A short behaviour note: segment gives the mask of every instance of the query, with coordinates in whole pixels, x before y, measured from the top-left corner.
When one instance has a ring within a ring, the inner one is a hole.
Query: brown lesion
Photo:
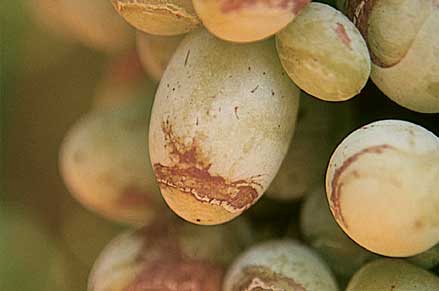
[[[292,278],[287,277],[279,273],[274,272],[270,269],[263,266],[251,265],[246,267],[242,270],[242,274],[239,282],[235,283],[232,288],[233,291],[282,291],[286,290],[293,291],[306,291],[306,288]]]
[[[336,28],[335,30],[338,37],[342,42],[344,44],[349,48],[352,49],[351,44],[351,39],[347,33],[345,28],[344,25],[338,22],[336,24]]]
[[[221,268],[212,264],[199,261],[192,261],[188,260],[184,261],[172,260],[167,261],[158,261],[155,263],[146,265],[132,283],[123,290],[126,291],[207,291],[220,291],[224,270]]]
[[[224,272],[224,267],[215,263],[193,259],[185,255],[182,250],[178,239],[181,228],[181,223],[171,220],[165,221],[159,220],[149,226],[138,230],[133,234],[142,240],[142,248],[135,259],[135,263],[143,266],[134,279],[122,290],[127,291],[203,291],[207,290],[220,291]]]
[[[258,5],[263,5],[268,8],[276,9],[289,10],[296,16],[300,10],[311,1],[309,0],[222,0],[220,8],[223,13],[229,13],[252,7]]]
[[[218,175],[212,175],[209,171],[211,164],[201,151],[198,140],[195,136],[189,144],[185,144],[183,139],[174,135],[172,125],[168,120],[162,123],[162,128],[165,139],[165,146],[169,153],[171,161],[171,165],[165,165],[158,163],[154,163],[154,170],[157,180],[161,187],[170,187],[191,195],[199,201],[221,206],[231,212],[239,212],[244,210],[254,203],[259,195],[256,187],[262,190],[263,186],[256,181],[261,175],[251,177],[247,179],[231,180]]]
[[[345,174],[351,165],[357,161],[360,156],[367,154],[382,154],[386,150],[393,149],[393,147],[385,144],[374,146],[366,148],[346,159],[341,166],[336,169],[332,178],[331,185],[331,197],[330,195],[331,204],[330,206],[336,220],[340,223],[346,228],[348,228],[346,221],[342,213],[341,202],[341,195],[344,184],[341,180],[341,176]],[[353,171],[354,178],[360,178],[362,174],[357,171]]]

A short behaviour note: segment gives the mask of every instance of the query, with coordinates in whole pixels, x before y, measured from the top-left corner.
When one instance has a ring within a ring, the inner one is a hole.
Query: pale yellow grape
[[[149,122],[148,117],[151,108],[152,96],[139,96],[138,98],[121,106],[93,111],[85,115],[75,123],[66,136],[60,150],[60,170],[67,187],[75,198],[86,207],[110,219],[120,222],[137,225],[144,225],[149,223],[159,214],[163,212],[165,206],[160,196],[159,192],[148,157],[147,141]]]
[[[354,275],[348,285],[346,291],[375,291],[380,290],[403,291],[434,291],[439,290],[439,279],[433,274],[416,266],[410,264],[401,260],[389,259],[381,259],[367,264]]]
[[[256,202],[267,188],[276,174],[287,151],[294,129],[298,105],[299,91],[286,75],[277,59],[273,40],[249,44],[234,44],[220,40],[204,30],[198,30],[185,37],[172,58],[163,76],[157,91],[152,113],[149,140],[151,160],[164,198],[172,210],[188,221],[200,224],[219,224],[233,219]]]
[[[399,257],[416,255],[430,248],[439,241],[439,215],[437,210],[439,206],[439,138],[424,128],[409,122],[398,120],[382,120],[364,126],[347,136],[335,150],[329,162],[326,178],[326,188],[328,200],[333,214],[341,228],[357,243],[369,250],[383,255]]]
[[[106,246],[96,261],[89,278],[88,291],[158,290],[163,291],[192,290],[190,291],[221,291],[222,280],[226,268],[239,253],[252,242],[252,235],[246,221],[238,220],[225,225],[210,227],[194,225],[177,220],[173,217],[165,219],[161,218],[149,226],[133,231],[126,232],[118,236]]]
[[[262,290],[297,290],[301,291],[308,290],[331,291],[337,291],[338,289],[334,278],[326,264],[309,248],[293,240],[273,240],[259,243],[253,246],[238,257],[229,269],[224,280],[223,291]]]
[[[394,1],[395,0],[369,1],[369,5],[363,5],[364,1],[352,0],[347,3],[347,13],[361,31],[367,42],[370,49],[372,60],[371,78],[380,90],[392,100],[402,106],[418,112],[429,113],[439,113],[439,35],[437,31],[439,24],[439,6],[437,0],[412,1],[408,0]]]
[[[276,35],[277,48],[282,65],[294,83],[307,93],[321,99],[328,101],[343,101],[351,98],[358,94],[365,85],[369,77],[371,65],[369,54],[366,43],[360,33],[352,22],[340,12],[328,5],[317,3],[311,3],[284,29]]]
[[[193,0],[194,7],[205,27],[213,34],[222,39],[235,42],[249,42],[256,41],[270,37],[279,31],[292,21],[310,1],[308,0],[203,0]]]
[[[191,0],[111,0],[114,7],[125,20],[139,30],[150,34],[159,35],[176,35],[186,33],[196,28],[201,24],[195,12]]]

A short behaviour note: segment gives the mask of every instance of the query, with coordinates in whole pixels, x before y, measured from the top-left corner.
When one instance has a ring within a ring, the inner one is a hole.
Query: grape
[[[149,35],[138,31],[137,36],[137,50],[143,66],[146,72],[155,80],[159,82],[165,70],[170,59],[174,53],[178,45],[182,41],[183,36],[159,36]]]
[[[330,160],[326,176],[326,190],[332,213],[343,230],[354,240],[367,249],[386,256],[410,256],[423,252],[437,243],[439,239],[439,218],[437,209],[439,204],[439,138],[425,129],[409,122],[397,120],[382,120],[367,125],[353,132],[337,147]]]
[[[321,291],[338,290],[335,280],[327,267],[321,259],[310,249],[292,240],[274,240],[260,243],[252,247],[238,257],[227,272],[225,277],[223,291],[260,290],[297,290],[301,291],[310,290],[317,290]]]
[[[272,0],[268,1],[254,0],[192,0],[197,13],[208,30],[213,34],[222,39],[235,42],[250,42],[268,38],[283,28],[294,19],[297,14],[311,1],[309,0]]]
[[[95,264],[89,278],[89,291],[99,291],[150,290],[173,291],[220,291],[224,272],[226,267],[242,249],[246,247],[252,240],[251,233],[245,221],[238,220],[226,225],[210,227],[193,225],[170,219],[172,220],[161,220],[133,232],[127,232],[117,237],[103,250]]]
[[[337,224],[331,214],[325,195],[324,189],[319,187],[307,196],[302,206],[301,217],[301,230],[305,239],[325,260],[334,272],[343,279],[348,279],[366,262],[377,258],[377,256],[360,247],[348,237]]]
[[[323,182],[325,169],[332,150],[341,133],[345,135],[346,129],[351,127],[352,118],[350,110],[324,102],[303,94],[300,99],[300,103],[297,123],[292,142],[286,156],[278,173],[268,189],[266,195],[271,198],[283,201],[288,200],[295,200],[301,198],[310,190]]]
[[[70,130],[64,140],[60,153],[60,167],[63,178],[71,193],[85,206],[113,220],[133,224],[146,224],[163,210],[164,204],[160,197],[158,189],[148,157],[148,149],[146,145],[148,128],[148,117],[152,102],[152,96],[141,96],[134,101],[114,109],[98,110],[88,113],[77,122]]]
[[[274,44],[272,40],[244,45],[240,45],[221,41],[204,30],[199,30],[187,36],[179,46],[165,72],[157,92],[152,112],[149,140],[151,157],[156,177],[160,185],[162,194],[171,209],[188,221],[200,224],[216,224],[228,221],[237,216],[257,201],[275,176],[286,153],[293,133],[298,105],[299,91],[283,72],[280,63],[276,60]]]
[[[330,6],[319,3],[311,3],[284,29],[276,35],[276,43],[280,59],[284,68],[293,81],[304,91],[318,98],[329,101],[341,101],[349,99],[358,94],[365,85],[369,77],[370,71],[370,59],[366,44],[360,33],[353,24],[340,12]]]
[[[363,34],[369,46],[373,63],[370,77],[380,90],[392,100],[400,105],[412,110],[425,113],[439,113],[439,55],[437,51],[439,44],[439,35],[436,30],[439,26],[439,6],[436,0],[411,1],[407,0],[395,1],[391,0],[375,1],[367,1],[352,0],[347,1],[346,12]]]
[[[439,244],[436,244],[436,245],[424,252],[412,257],[409,257],[408,260],[410,262],[425,269],[430,269],[439,265]]]
[[[391,259],[381,259],[367,264],[354,275],[345,291],[375,291],[380,290],[403,291],[412,291],[416,290],[429,291],[435,291],[439,290],[439,279],[429,272],[401,260]]]
[[[176,35],[186,33],[196,28],[201,24],[195,12],[191,0],[111,0],[115,8],[125,20],[139,30],[148,33],[156,35]]]

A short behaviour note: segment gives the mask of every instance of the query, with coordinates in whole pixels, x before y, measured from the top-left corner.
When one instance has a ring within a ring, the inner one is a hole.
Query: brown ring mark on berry
[[[306,291],[305,287],[298,283],[293,279],[272,271],[272,270],[264,266],[250,265],[243,269],[243,274],[238,283],[235,284],[232,288],[233,291],[280,291],[287,290],[302,291]]]
[[[210,174],[209,170],[212,164],[207,159],[200,150],[198,141],[194,136],[190,145],[186,145],[181,138],[174,135],[171,123],[167,120],[161,124],[164,135],[166,144],[165,146],[168,150],[172,164],[167,166],[160,163],[154,163],[154,170],[157,180],[161,187],[168,187],[176,189],[184,193],[190,194],[198,201],[221,206],[228,211],[234,213],[241,212],[251,206],[259,196],[258,192],[255,187],[264,188],[261,184],[255,181],[263,175],[257,175],[249,178],[232,181],[221,176]]]
[[[395,149],[391,146],[386,144],[374,146],[364,149],[345,160],[343,164],[335,170],[331,183],[331,197],[330,195],[331,204],[330,206],[335,217],[337,221],[339,221],[347,230],[348,226],[343,216],[341,206],[341,194],[344,183],[339,181],[341,176],[345,173],[350,166],[361,156],[365,154],[382,154],[384,150]],[[354,170],[354,175],[358,178],[361,174],[355,171]]]
[[[253,7],[259,5],[263,5],[271,9],[290,10],[295,16],[299,13],[302,8],[310,2],[310,0],[223,0],[220,7],[222,13],[229,13],[238,11],[244,9]]]
[[[342,42],[344,44],[350,49],[352,49],[351,44],[351,39],[347,33],[343,24],[342,24],[338,22],[336,24],[336,28],[335,30],[338,37]]]

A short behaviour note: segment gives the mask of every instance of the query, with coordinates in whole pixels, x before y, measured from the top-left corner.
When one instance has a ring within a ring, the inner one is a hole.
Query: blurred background
[[[87,278],[93,263],[103,246],[123,228],[86,210],[70,196],[61,179],[58,168],[58,154],[60,145],[67,130],[78,118],[92,108],[102,80],[116,59],[135,51],[134,30],[127,25],[119,30],[115,28],[108,32],[109,23],[94,24],[86,22],[98,18],[101,10],[86,9],[77,13],[93,17],[83,18],[69,16],[51,6],[53,1],[24,0],[4,1],[0,4],[1,23],[0,54],[0,140],[1,165],[0,175],[0,291],[19,290],[23,291],[56,290],[86,290]],[[353,123],[347,127],[346,133],[371,121],[386,118],[397,118],[412,121],[438,134],[439,130],[439,115],[418,114],[401,108],[382,95],[370,82],[360,95],[348,102],[336,106],[353,108],[355,118]],[[280,222],[290,220],[297,216],[297,206],[295,202],[278,204],[265,198],[248,213],[256,221],[278,220],[279,233],[286,231]],[[110,1],[103,0],[104,5],[118,17],[112,9]],[[68,8],[72,10],[81,8],[80,4]],[[89,1],[70,1],[84,4]]]

